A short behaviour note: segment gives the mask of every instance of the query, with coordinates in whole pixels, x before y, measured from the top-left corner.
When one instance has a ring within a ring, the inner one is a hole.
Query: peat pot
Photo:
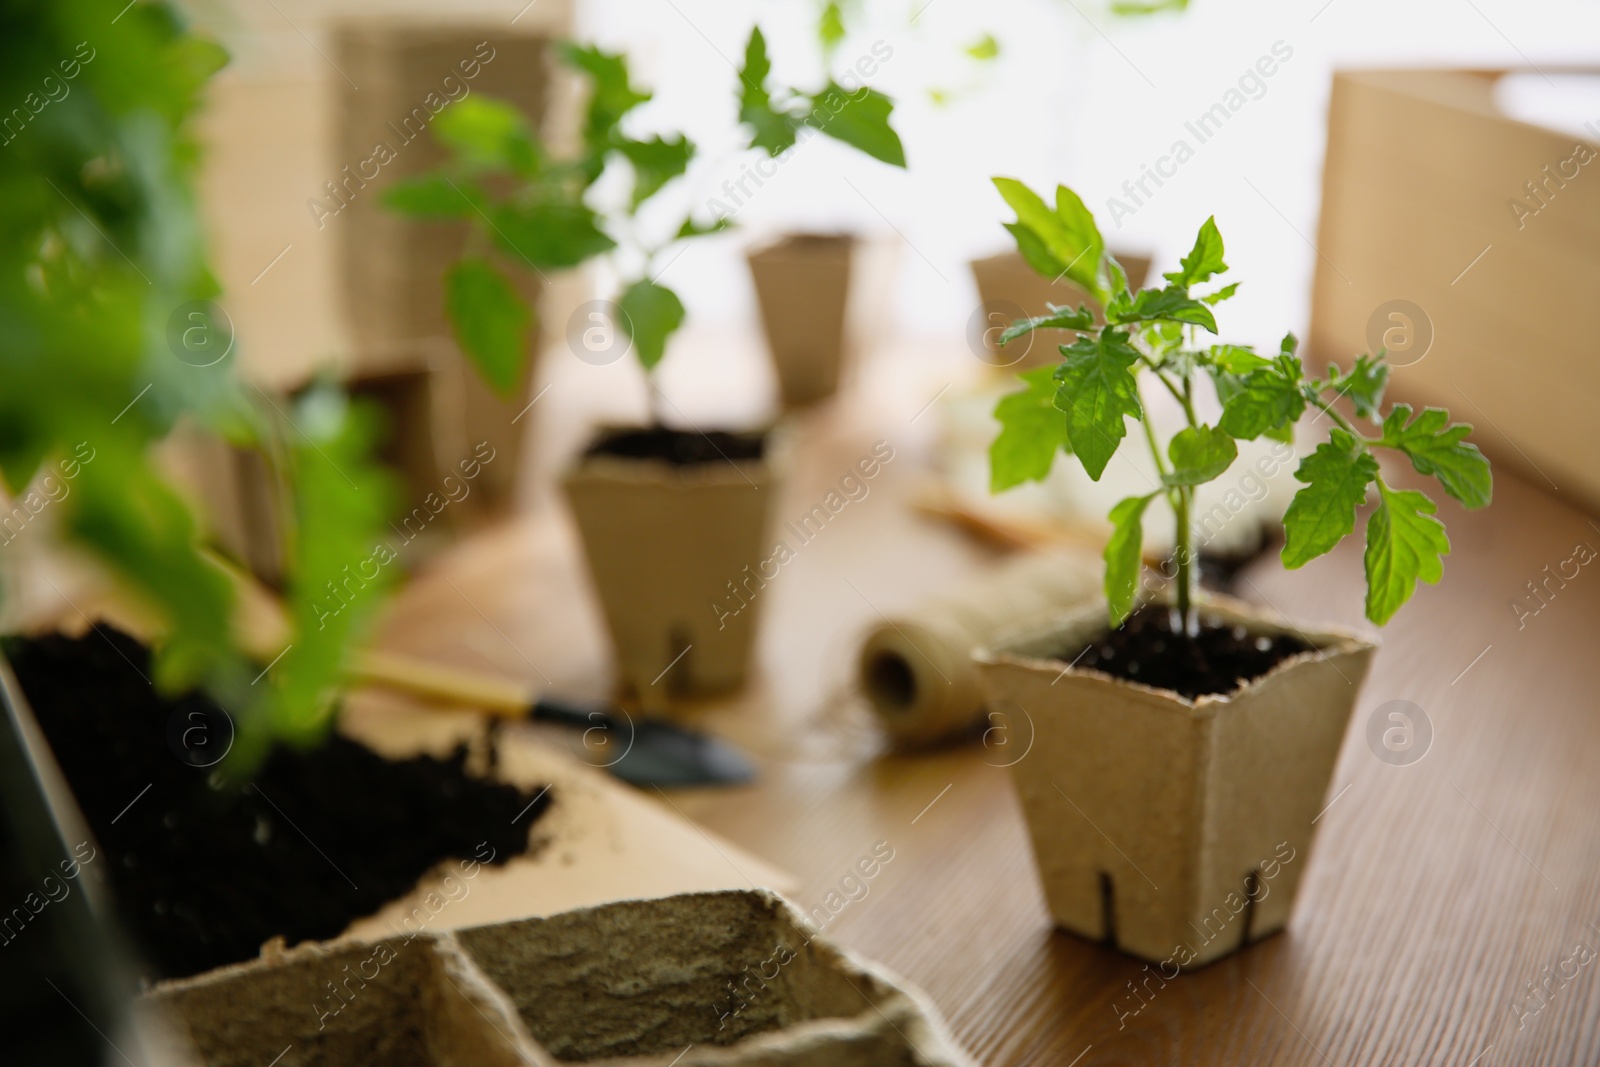
[[[1207,597],[1200,616],[1259,637],[1295,636],[1312,646],[1227,694],[1188,698],[1064,662],[1107,631],[1104,601],[976,651],[989,700],[1014,705],[1013,713],[1034,729],[1032,749],[1011,767],[1050,911],[1060,928],[1156,963],[1179,968],[1207,963],[1286,926],[1298,885],[1309,864],[1313,831],[1355,702],[1377,645],[1365,636],[1332,627],[1304,627],[1228,597]]]
[[[187,1043],[204,1067],[260,1067],[292,1047],[295,1064],[322,1067],[378,1063],[422,1067],[550,1067],[575,1063],[629,1067],[971,1067],[920,993],[812,935],[797,912],[766,891],[730,891],[615,903],[554,916],[369,943],[312,944],[153,988],[142,1004],[178,1048]]]
[[[765,533],[774,483],[768,435],[655,430],[607,430],[566,475],[563,485],[584,545],[588,566],[614,645],[620,690],[647,710],[666,710],[672,696],[716,692],[739,687],[746,677],[758,616],[765,599],[757,569],[771,552]]]
[[[857,242],[851,234],[790,234],[749,253],[748,260],[758,299],[759,307],[785,407],[805,406],[830,397],[837,391],[847,340],[847,318],[852,264]]]

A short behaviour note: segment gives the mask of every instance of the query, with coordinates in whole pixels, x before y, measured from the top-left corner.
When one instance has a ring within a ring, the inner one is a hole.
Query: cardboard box
[[[800,914],[768,891],[753,890],[695,894],[621,903],[441,934],[275,951],[258,961],[158,985],[143,999],[143,1009],[167,1025],[173,1046],[188,1040],[203,1067],[259,1067],[292,1048],[295,1064],[319,1067],[380,1063],[449,1067],[581,1063],[619,1067],[879,1067],[890,1064],[971,1067],[920,993],[812,935]]]
[[[1089,669],[1069,668],[1061,658],[1107,631],[1104,601],[977,653],[991,702],[1009,702],[1033,730],[1033,749],[1011,767],[1051,913],[1062,928],[1154,963],[1183,968],[1211,962],[1285,926],[1310,857],[1313,833],[1353,707],[1375,650],[1374,642],[1346,630],[1297,626],[1266,611],[1221,596],[1209,596],[1199,611],[1265,636],[1291,632],[1315,646],[1230,694],[1189,699]]]
[[[1600,306],[1591,296],[1600,284],[1600,169],[1595,142],[1513,120],[1495,109],[1492,71],[1346,71],[1335,74],[1330,106],[1309,349],[1318,366],[1332,359],[1347,367],[1354,354],[1387,345],[1393,348],[1390,394],[1393,398],[1447,407],[1457,419],[1475,424],[1473,437],[1495,461],[1520,469],[1533,481],[1600,505],[1600,474],[1587,462],[1600,448],[1600,366],[1589,349],[1600,328]]]
[[[1084,290],[1064,278],[1052,280],[1035,272],[1018,251],[1010,250],[969,263],[979,292],[980,305],[968,322],[968,342],[973,351],[994,365],[1020,371],[1059,361],[1059,345],[1072,343],[1077,333],[1069,330],[1037,330],[1001,348],[997,342],[1001,333],[1018,319],[1045,314],[1048,304],[1075,307],[1086,304],[1095,310],[1098,321],[1100,306]],[[1130,287],[1135,290],[1144,284],[1151,258],[1134,254],[1112,252],[1126,272]]]

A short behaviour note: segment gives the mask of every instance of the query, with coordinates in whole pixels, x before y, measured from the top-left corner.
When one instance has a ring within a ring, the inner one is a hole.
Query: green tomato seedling
[[[451,155],[440,169],[397,182],[384,193],[388,208],[416,219],[462,219],[471,226],[467,253],[448,270],[445,280],[446,311],[458,343],[494,389],[508,395],[520,380],[529,357],[535,314],[489,251],[538,273],[571,268],[627,245],[628,272],[616,300],[616,325],[630,336],[637,359],[648,374],[663,359],[669,339],[685,320],[685,308],[677,293],[657,280],[680,242],[728,229],[727,218],[698,223],[687,209],[667,240],[649,244],[640,238],[639,215],[674,180],[685,175],[697,146],[679,131],[639,138],[625,131],[626,120],[653,95],[633,85],[625,55],[564,43],[559,57],[588,83],[580,150],[565,159],[554,154],[524,114],[506,102],[475,95],[450,105],[434,122],[435,134]],[[863,88],[850,93],[831,82],[815,95],[771,87],[765,41],[758,27],[751,32],[740,77],[740,119],[747,138],[742,148],[758,147],[775,156],[796,143],[798,129],[808,124],[875,157],[904,166],[903,149],[888,121],[893,104],[880,93]],[[596,209],[592,189],[613,168],[628,172],[631,189],[622,202]]]
[[[1048,306],[1045,315],[1018,321],[1001,335],[1002,345],[1041,327],[1081,331],[1073,344],[1061,346],[1062,363],[1022,373],[1026,389],[1002,397],[994,413],[1003,428],[990,449],[992,491],[1046,477],[1058,452],[1075,455],[1093,481],[1100,479],[1128,433],[1127,418],[1139,422],[1159,473],[1160,487],[1122,500],[1109,512],[1113,530],[1105,551],[1105,590],[1112,627],[1121,625],[1135,607],[1141,569],[1142,519],[1151,500],[1165,496],[1176,515],[1174,605],[1186,633],[1195,633],[1193,518],[1195,489],[1224,475],[1238,455],[1237,442],[1266,437],[1289,442],[1296,423],[1309,409],[1328,419],[1328,438],[1301,461],[1294,477],[1302,484],[1284,515],[1283,565],[1293,570],[1322,555],[1354,531],[1358,511],[1377,492],[1365,529],[1366,617],[1385,624],[1412,595],[1418,580],[1436,584],[1451,546],[1433,500],[1420,491],[1392,487],[1383,477],[1375,454],[1380,449],[1396,451],[1468,509],[1489,504],[1493,484],[1489,463],[1468,437],[1472,426],[1453,422],[1445,409],[1382,404],[1389,371],[1381,353],[1359,355],[1348,373],[1331,364],[1323,377],[1307,376],[1291,333],[1270,356],[1244,345],[1200,342],[1197,333],[1218,334],[1213,308],[1236,293],[1237,281],[1197,296],[1190,290],[1225,273],[1223,241],[1213,218],[1206,220],[1178,270],[1162,275],[1167,285],[1131,292],[1118,262],[1107,251],[1092,214],[1072,190],[1058,186],[1053,207],[1014,178],[993,179],[1018,220],[1007,225],[1030,267],[1049,278],[1068,278],[1104,307],[1103,326],[1090,309]],[[1186,423],[1162,448],[1147,417],[1141,390],[1147,385],[1166,390],[1182,409]],[[1222,407],[1217,424],[1207,425],[1196,415],[1196,380],[1209,376]],[[1365,430],[1334,405],[1347,397]]]

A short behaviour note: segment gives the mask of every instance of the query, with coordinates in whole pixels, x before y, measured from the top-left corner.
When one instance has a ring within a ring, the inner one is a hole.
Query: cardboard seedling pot
[[[790,234],[751,252],[747,258],[756,290],[761,317],[779,381],[785,407],[804,406],[827,398],[836,392],[847,345],[847,320],[852,270],[857,242],[851,234]]]
[[[716,462],[679,467],[664,462],[602,455],[583,457],[564,478],[564,488],[583,542],[588,565],[613,641],[621,692],[648,711],[668,710],[672,696],[716,692],[740,687],[746,676],[757,620],[766,597],[759,590],[745,593],[750,602],[735,613],[717,610],[731,602],[730,586],[746,591],[750,573],[771,553],[765,535],[775,482],[771,459]]]
[[[160,984],[144,1000],[144,1006],[190,1043],[204,1067],[260,1067],[289,1047],[296,1067],[334,1067],[371,1063],[486,1067],[583,1063],[616,1067],[970,1067],[920,993],[810,934],[798,913],[768,891],[727,891],[616,903],[552,916],[368,944],[310,945],[185,980]]]
[[[1107,630],[1104,601],[976,652],[990,699],[1015,704],[1034,728],[1033,749],[1012,768],[1051,913],[1059,927],[1149,961],[1181,967],[1205,964],[1285,926],[1311,851],[1313,821],[1320,812],[1347,725],[1376,644],[1350,630],[1300,627],[1261,609],[1223,597],[1208,597],[1199,610],[1206,617],[1264,636],[1291,633],[1314,646],[1230,694],[1190,699],[1088,669],[1066,668],[1063,659]]]
[[[1071,330],[1039,330],[1001,347],[997,344],[1001,332],[1019,318],[1044,314],[1047,304],[1076,307],[1085,304],[1095,311],[1097,321],[1101,321],[1099,304],[1081,288],[1064,278],[1053,280],[1036,273],[1019,253],[1013,250],[971,261],[970,267],[979,292],[982,313],[969,320],[969,345],[987,350],[987,361],[997,366],[1024,370],[1060,361],[1058,345],[1069,344],[1078,336]],[[1117,252],[1115,256],[1126,272],[1129,286],[1136,291],[1144,283],[1151,261],[1148,256]]]

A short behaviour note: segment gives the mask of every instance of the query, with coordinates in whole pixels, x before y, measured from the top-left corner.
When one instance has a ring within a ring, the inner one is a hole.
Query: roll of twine
[[[969,732],[983,715],[985,701],[979,673],[970,652],[1010,630],[1031,625],[1091,599],[1099,593],[1102,564],[1098,557],[1081,552],[1050,552],[1016,556],[992,572],[887,621],[867,634],[857,661],[857,683],[895,747],[912,748],[939,743]]]

